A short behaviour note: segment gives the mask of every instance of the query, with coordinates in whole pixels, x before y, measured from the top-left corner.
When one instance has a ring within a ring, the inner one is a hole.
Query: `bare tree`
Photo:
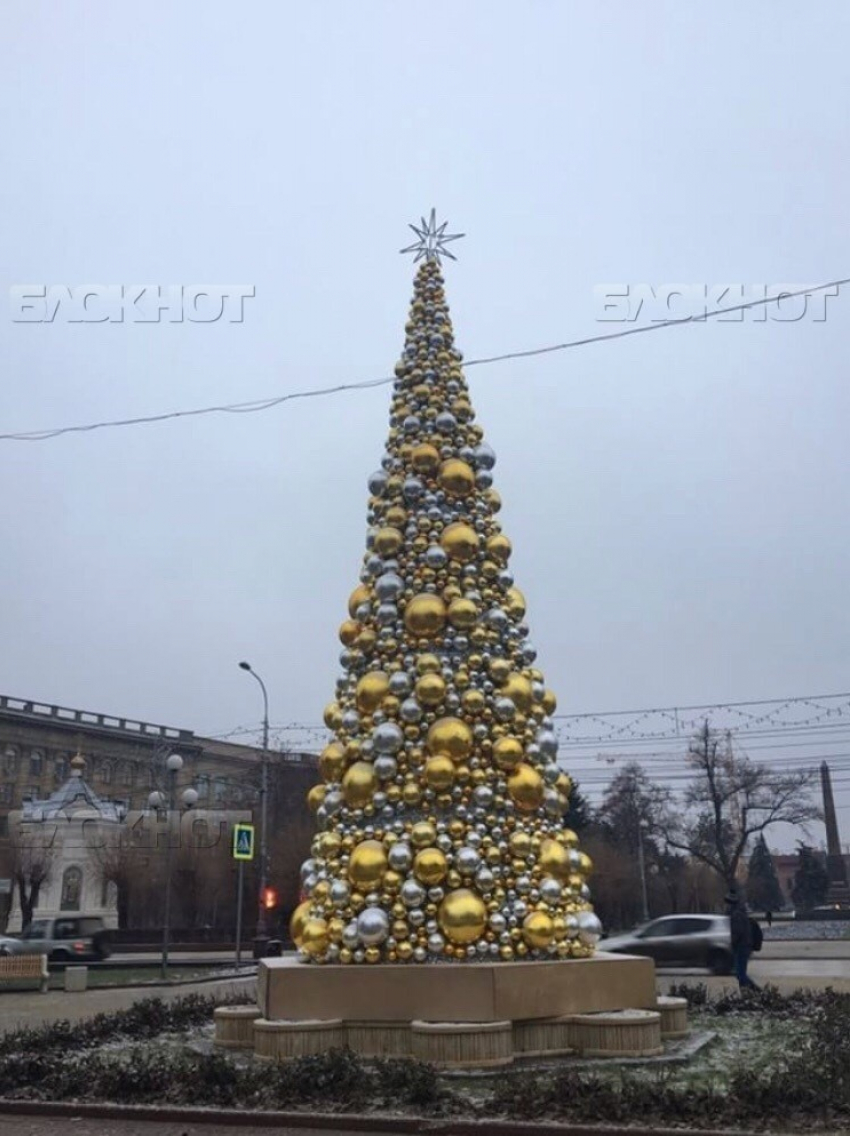
[[[17,887],[23,927],[30,923],[42,889],[50,879],[54,857],[55,829],[49,833],[41,834],[26,832],[19,823],[10,833],[9,858],[11,877]]]
[[[815,772],[774,773],[766,766],[734,753],[730,743],[723,746],[719,735],[706,722],[689,746],[687,761],[694,775],[684,794],[684,805],[667,789],[665,810],[656,821],[656,829],[670,847],[687,853],[713,870],[731,887],[737,880],[739,865],[751,839],[778,822],[801,826],[820,818],[821,814],[811,795]]]

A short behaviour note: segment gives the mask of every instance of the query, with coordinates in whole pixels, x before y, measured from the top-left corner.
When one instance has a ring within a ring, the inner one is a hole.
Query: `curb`
[[[530,1122],[485,1119],[474,1121],[448,1118],[432,1119],[423,1116],[344,1113],[318,1113],[145,1106],[125,1106],[114,1104],[28,1101],[0,1098],[0,1115],[23,1115],[72,1119],[83,1117],[91,1119],[206,1123],[238,1127],[312,1129],[374,1133],[423,1134],[427,1136],[751,1136],[741,1130],[644,1127],[611,1125],[561,1124],[542,1120]]]

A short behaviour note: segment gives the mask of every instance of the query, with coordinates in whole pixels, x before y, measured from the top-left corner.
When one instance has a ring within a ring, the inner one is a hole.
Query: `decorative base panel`
[[[657,1008],[661,1016],[661,1034],[663,1040],[684,1038],[689,1032],[687,1016],[687,999],[662,995],[657,998]]]
[[[654,964],[647,958],[599,953],[592,958],[546,962],[454,963],[423,965],[310,965],[291,958],[266,959],[259,962],[258,1001],[263,1017],[268,1020],[341,1019],[346,1022],[443,1021],[456,1023],[475,1022],[527,1021],[626,1008],[654,1009],[656,1001]]]

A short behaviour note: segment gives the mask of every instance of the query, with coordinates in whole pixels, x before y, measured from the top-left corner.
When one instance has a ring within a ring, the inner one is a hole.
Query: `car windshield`
[[[35,921],[28,925],[22,934],[22,939],[26,940],[37,939],[41,939],[45,937],[47,926],[47,920]]]

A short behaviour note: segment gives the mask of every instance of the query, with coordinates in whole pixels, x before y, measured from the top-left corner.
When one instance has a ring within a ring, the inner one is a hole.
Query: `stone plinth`
[[[512,1023],[507,1021],[463,1023],[414,1021],[411,1025],[412,1056],[417,1060],[442,1068],[456,1069],[465,1067],[484,1068],[511,1064],[513,1057],[513,1038]]]
[[[65,968],[64,977],[64,988],[66,992],[83,992],[87,990],[88,966],[69,966]]]
[[[360,1057],[404,1058],[412,1056],[411,1024],[406,1022],[346,1022],[346,1042],[349,1049]]]
[[[656,1002],[654,966],[650,959],[600,953],[591,958],[548,962],[452,963],[441,965],[391,965],[357,966],[304,964],[292,958],[261,959],[258,980],[258,1000],[262,1017],[269,1021],[288,1021],[341,1019],[346,1022],[524,1022],[576,1014],[631,1009],[654,1009]]]
[[[273,1021],[257,1018],[254,1022],[254,1051],[258,1058],[281,1061],[325,1052],[331,1049],[343,1048],[346,1043],[346,1031],[342,1020],[325,1020]]]
[[[215,1044],[223,1048],[246,1049],[254,1049],[254,1023],[260,1016],[259,1009],[255,1006],[244,1005],[244,1006],[217,1007],[214,1014],[215,1026]]]
[[[584,1014],[572,1016],[570,1023],[570,1040],[577,1053],[584,1057],[653,1056],[663,1053],[661,1034],[661,1016],[658,1011],[626,1009],[611,1013]]]
[[[565,1056],[573,1052],[571,1041],[571,1016],[558,1018],[534,1020],[514,1023],[513,1032],[515,1056],[540,1057]]]
[[[657,998],[657,1008],[661,1016],[661,1033],[662,1039],[677,1039],[687,1036],[689,1030],[687,1016],[687,999],[662,995]]]

